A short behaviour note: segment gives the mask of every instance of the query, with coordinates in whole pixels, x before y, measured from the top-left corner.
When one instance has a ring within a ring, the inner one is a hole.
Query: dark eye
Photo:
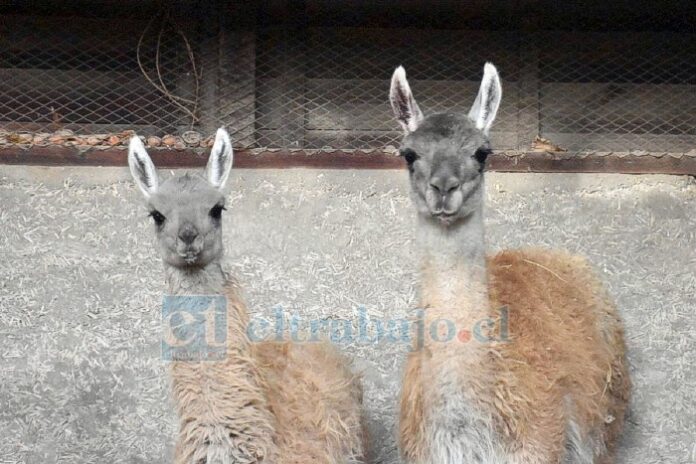
[[[407,148],[406,149],[402,149],[400,152],[400,156],[404,157],[409,166],[413,164],[419,157],[415,151],[411,149]]]
[[[492,153],[492,149],[490,147],[486,146],[482,146],[475,151],[474,158],[481,164],[481,168],[482,170],[484,164],[485,164],[487,157]]]
[[[164,215],[162,215],[159,211],[155,210],[154,210],[150,212],[150,216],[152,217],[154,221],[157,226],[162,226],[166,219]]]
[[[209,213],[210,217],[216,220],[220,220],[221,219],[222,211],[227,209],[222,205],[215,205],[210,211]]]

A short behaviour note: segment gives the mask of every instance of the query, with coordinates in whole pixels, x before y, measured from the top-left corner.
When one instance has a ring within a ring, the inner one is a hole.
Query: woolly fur
[[[442,424],[440,396],[429,372],[435,365],[446,363],[439,354],[428,348],[412,354],[408,360],[401,402],[400,442],[404,458],[411,463],[435,462],[432,456],[439,456],[441,462],[530,463],[612,463],[616,443],[623,425],[630,389],[622,326],[615,309],[602,286],[584,259],[560,252],[536,249],[505,251],[487,259],[490,308],[508,308],[509,341],[473,347],[458,368],[449,363],[446,367],[454,369],[461,388],[458,396],[446,400],[466,403],[466,417],[457,417],[458,425],[470,429],[453,429],[451,424]],[[458,433],[469,436],[470,445],[457,456],[446,454],[438,440],[443,433]],[[499,311],[489,311],[490,318],[499,317]],[[460,348],[457,353],[466,355]]]
[[[235,283],[228,280],[224,290],[228,303],[227,358],[219,362],[175,362],[172,366],[173,390],[180,421],[175,460],[176,464],[205,463],[277,463],[281,464],[362,462],[363,444],[361,417],[362,390],[359,381],[349,370],[345,360],[328,344],[250,343],[246,334],[247,312]]]

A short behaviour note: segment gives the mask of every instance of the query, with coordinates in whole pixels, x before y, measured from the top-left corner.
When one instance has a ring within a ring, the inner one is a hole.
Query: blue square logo
[[[227,299],[220,295],[166,295],[163,300],[162,313],[162,359],[173,361],[218,361],[224,359],[226,355],[227,319]]]

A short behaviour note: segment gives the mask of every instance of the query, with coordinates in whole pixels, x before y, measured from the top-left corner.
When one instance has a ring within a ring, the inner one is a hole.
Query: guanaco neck
[[[248,315],[245,306],[241,300],[235,281],[225,273],[218,259],[201,268],[180,268],[165,264],[165,276],[169,295],[222,295],[226,297],[226,319],[227,323],[226,350],[228,354],[238,353],[243,355],[249,352],[250,346],[246,330],[248,322]]]
[[[447,346],[449,352],[453,348],[463,348],[468,352],[479,345],[474,336],[468,343],[461,343],[458,337],[462,330],[473,331],[477,323],[490,315],[487,284],[483,207],[480,205],[471,215],[455,224],[447,226],[432,218],[418,215],[416,239],[422,250],[421,304],[425,312],[425,346],[434,349]],[[441,340],[446,334],[453,323],[456,331],[454,339],[447,343],[434,341],[429,335],[434,323],[438,327]],[[436,322],[443,319],[448,322]]]
[[[226,283],[227,279],[219,261],[214,261],[202,268],[181,268],[165,264],[165,276],[169,295],[218,295],[223,293],[223,288]]]

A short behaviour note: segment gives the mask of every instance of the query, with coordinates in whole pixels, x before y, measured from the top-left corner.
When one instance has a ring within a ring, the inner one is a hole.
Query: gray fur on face
[[[435,217],[444,223],[452,223],[471,214],[481,204],[483,188],[483,161],[476,159],[476,154],[489,149],[489,142],[482,132],[476,129],[470,119],[465,115],[441,113],[426,117],[418,129],[404,137],[400,153],[410,161],[409,156],[413,160],[409,165],[412,198],[419,213]]]
[[[392,79],[390,98],[396,116],[406,131],[400,150],[409,167],[412,198],[420,214],[433,218],[446,226],[462,220],[481,207],[483,191],[483,172],[486,159],[491,150],[488,135],[488,131],[496,115],[502,93],[498,75],[494,66],[487,62],[478,96],[468,114],[438,113],[423,118],[412,95],[402,67],[397,68]]]
[[[156,211],[165,218],[161,225],[155,223],[154,228],[160,254],[167,264],[177,267],[203,267],[214,261],[221,259],[223,252],[221,222],[216,210],[224,207],[225,198],[221,191],[210,184],[201,176],[187,174],[169,179],[162,184],[158,191],[149,197],[148,206],[152,212]]]
[[[161,256],[166,265],[184,269],[198,269],[220,260],[223,254],[221,220],[221,215],[225,205],[223,190],[231,169],[233,156],[232,146],[227,132],[222,128],[217,131],[216,137],[205,173],[205,177],[199,174],[177,176],[160,183],[156,170],[140,139],[134,136],[129,145],[129,164],[135,181],[144,194],[150,214],[153,218],[156,238]]]

